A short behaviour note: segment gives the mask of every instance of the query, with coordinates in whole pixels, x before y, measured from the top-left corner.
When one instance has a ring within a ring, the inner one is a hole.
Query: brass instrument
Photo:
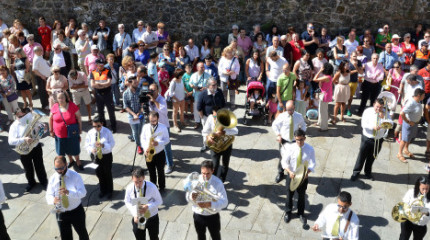
[[[98,147],[97,148],[97,157],[99,160],[102,159],[103,156],[102,151],[102,147],[100,146]],[[100,143],[100,132],[97,131],[96,134],[97,139],[97,143]]]
[[[217,153],[224,151],[232,144],[235,138],[236,137],[228,135],[216,136],[214,133],[218,132],[216,131],[221,131],[226,128],[228,129],[236,127],[237,123],[237,118],[234,113],[226,109],[221,109],[217,111],[217,113],[215,127],[214,126],[213,133],[208,137],[213,138],[214,143],[210,143],[209,141],[206,141],[206,145],[212,150]]]
[[[211,214],[215,214],[216,210],[215,209],[207,208],[200,208],[198,205],[198,203],[217,201],[221,198],[220,197],[216,195],[209,191],[209,190],[205,185],[206,181],[203,183],[199,181],[199,173],[197,172],[192,172],[194,173],[190,173],[184,183],[184,190],[188,192],[189,192],[189,198],[195,207],[198,207],[201,212],[206,211]],[[195,200],[191,199],[193,194],[197,195]]]
[[[389,110],[387,101],[386,97],[382,97],[382,98],[384,101],[384,108],[383,106],[384,112],[383,119],[380,120],[380,124],[378,123],[381,128],[386,130],[387,131],[393,128],[393,122],[388,116],[388,112]],[[374,150],[373,155],[375,159],[377,158],[378,154],[378,150],[380,146],[380,139],[376,139],[376,136],[378,131],[374,131],[375,142],[374,146]]]
[[[33,114],[33,120],[27,126],[24,132],[23,137],[28,137],[34,140],[30,143],[27,143],[27,141],[23,141],[23,142],[15,146],[14,150],[19,154],[22,155],[26,155],[30,153],[34,147],[38,145],[39,141],[43,135],[47,132],[47,128],[46,124],[44,124],[37,121],[41,118],[41,115],[35,113],[31,113]]]
[[[421,195],[421,196],[410,204],[410,205],[404,202],[400,202],[393,207],[392,212],[392,217],[395,221],[400,222],[404,222],[408,220],[413,223],[418,223],[420,220],[423,214],[420,210],[416,211],[413,210],[414,207],[424,207],[423,199],[424,195]]]

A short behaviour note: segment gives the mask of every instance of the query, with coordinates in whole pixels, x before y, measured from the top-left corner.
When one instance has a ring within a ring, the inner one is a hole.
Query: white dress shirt
[[[215,214],[220,212],[222,209],[227,207],[228,203],[227,195],[225,190],[224,185],[221,180],[217,177],[213,175],[211,177],[207,182],[207,185],[205,182],[201,174],[199,177],[199,182],[204,183],[207,189],[213,194],[219,197],[218,201],[213,201],[212,200],[210,209],[217,213],[212,213],[205,210],[193,204],[192,208],[193,212],[201,215],[205,215],[206,216]],[[189,202],[193,202],[191,198],[191,192],[187,192],[186,195],[186,200]]]
[[[199,57],[199,51],[198,47],[194,45],[192,48],[188,45],[187,44],[184,48],[191,61],[195,60],[194,59]]]
[[[154,140],[158,142],[158,146],[154,146],[155,150],[155,154],[157,154],[164,150],[165,145],[167,145],[170,141],[168,131],[165,125],[159,122],[154,132]],[[149,145],[149,141],[151,137],[152,133],[152,124],[148,123],[144,125],[142,129],[140,139],[141,137],[141,144],[145,152],[147,148],[148,149]]]
[[[300,152],[300,147],[296,144],[287,144],[281,148],[281,152],[283,152],[281,162],[283,169],[288,169],[293,172],[295,172],[296,168],[297,158]],[[315,152],[313,147],[306,143],[305,142],[302,148],[302,163],[308,162],[308,169],[312,172],[314,172],[315,164],[316,166],[315,159]]]
[[[0,179],[0,211],[2,208],[2,203],[6,201],[6,198],[2,182]]]
[[[419,198],[414,197],[414,189],[409,189],[403,198],[403,200],[402,201],[410,205],[413,204],[411,203],[415,201]],[[429,223],[430,219],[430,216],[423,215],[417,225],[421,226],[425,226]],[[425,197],[427,196],[424,196],[423,199],[424,207],[429,208],[430,208],[430,200]]]
[[[61,68],[64,67],[66,67],[66,65],[63,53],[61,52],[59,53],[54,53],[52,65],[55,66],[57,66]]]
[[[168,116],[168,110],[166,101],[164,97],[163,97],[160,93],[156,99],[156,103],[157,101],[159,104],[159,108],[155,107],[157,106],[151,102],[150,102],[149,106],[149,110],[151,111],[155,111],[159,113],[159,122],[163,124],[164,124],[165,127],[170,128],[170,126]]]
[[[163,202],[162,198],[156,186],[156,185],[149,181],[145,181],[142,185],[142,187],[139,193],[139,189],[136,189],[134,182],[131,183],[127,186],[124,201],[126,206],[133,217],[137,217],[137,210],[136,206],[131,203],[132,199],[136,199],[134,198],[140,197],[140,192],[142,192],[142,196],[146,197],[148,200],[148,211],[150,211],[150,217],[154,216],[154,215],[158,214],[158,208]],[[144,187],[146,183],[146,191],[144,194]]]
[[[377,131],[376,138],[375,138],[374,133],[374,129],[373,129],[376,125],[376,124],[380,125],[381,123],[381,119],[380,117],[378,123],[376,122],[377,120],[377,114],[374,109],[374,107],[369,107],[363,112],[362,116],[361,125],[363,129],[362,134],[368,138],[371,138],[379,139],[384,137],[387,131],[385,129],[381,128],[381,129]]]
[[[233,59],[228,59],[222,56],[218,64],[218,72],[220,77],[220,81],[225,82],[227,82],[229,75],[224,74],[225,71],[228,70],[235,73],[232,75],[230,75],[232,79],[236,79],[236,78],[240,71],[240,65],[238,59],[236,58],[235,57],[233,65],[232,62]]]
[[[142,39],[145,44],[150,44],[154,42],[158,41],[158,37],[156,32],[155,31],[151,31],[151,33],[149,33],[146,31],[145,31],[142,36]],[[155,46],[151,47],[147,48],[149,49],[153,49],[157,47]]]
[[[215,118],[212,113],[211,115],[208,116],[206,121],[203,127],[202,131],[202,135],[205,140],[209,134],[213,133],[213,131],[215,127]],[[228,129],[229,128],[225,128],[224,130],[226,135],[230,135],[230,136],[239,134],[238,133],[238,131],[237,127],[236,127]]]
[[[73,210],[81,204],[81,199],[85,197],[87,192],[81,176],[76,172],[70,169],[68,169],[64,177],[66,188],[69,191],[68,198],[69,205],[68,208],[65,208],[65,211],[69,211]],[[59,191],[61,182],[60,181],[61,174],[55,172],[50,178],[48,184],[46,194],[46,200],[49,205],[54,205],[54,198],[59,196]]]
[[[325,225],[325,229],[323,231],[324,235],[330,236],[334,225],[339,215],[341,215],[338,210],[338,207],[336,203],[332,203],[327,206],[319,216],[315,223],[315,224],[319,224],[318,225],[321,230]],[[356,214],[353,211],[351,218],[350,223],[346,232],[344,232],[345,228],[349,215],[351,211],[349,208],[348,211],[341,216],[339,227],[339,236],[346,240],[359,240],[359,220]]]
[[[285,112],[281,113],[274,121],[272,125],[272,128],[276,135],[281,135],[282,138],[288,142],[294,142],[295,140],[294,138],[290,140],[290,122],[291,114],[290,116],[286,110]],[[303,117],[300,113],[296,112],[294,112],[292,116],[293,118],[293,122],[294,128],[293,132],[299,129],[299,128],[303,130],[304,131],[306,131],[306,124]]]
[[[115,146],[115,142],[111,131],[108,129],[102,126],[101,130],[100,131],[100,143],[105,145],[102,148],[102,154],[106,154],[111,153],[114,146]],[[89,130],[86,136],[85,147],[88,153],[91,154],[93,149],[97,147],[95,145],[96,143],[96,139],[97,135],[96,134],[97,130],[95,128],[91,128],[93,129]]]
[[[31,112],[30,112],[21,118],[14,121],[10,127],[9,132],[8,141],[9,145],[14,146],[18,145],[25,141],[23,135],[28,125],[32,122],[33,116]]]
[[[49,65],[47,61],[41,56],[39,56],[35,54],[33,60],[33,70],[37,70],[40,73],[45,77],[47,78],[48,77],[51,75],[51,70]]]
[[[140,40],[143,40],[143,35],[146,31],[146,29],[144,28],[142,28],[142,32],[141,30],[140,32],[138,28],[136,28],[133,30],[132,37],[132,42],[136,43]]]

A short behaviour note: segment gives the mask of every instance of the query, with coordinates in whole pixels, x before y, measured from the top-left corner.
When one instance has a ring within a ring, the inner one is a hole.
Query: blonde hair
[[[107,53],[106,59],[110,58],[114,58],[114,54],[110,53],[108,55]]]
[[[337,39],[337,44],[341,44],[342,42],[340,41],[344,41],[344,38],[342,36],[338,36]]]
[[[160,22],[157,24],[157,28],[164,28],[165,26],[166,25],[162,22]]]
[[[231,46],[227,46],[229,47],[224,48],[222,53],[222,57],[226,57],[227,52],[232,52],[233,54],[233,50]]]
[[[123,66],[121,67],[127,68],[130,64],[134,64],[134,62],[131,56],[125,56],[122,60],[121,65]]]

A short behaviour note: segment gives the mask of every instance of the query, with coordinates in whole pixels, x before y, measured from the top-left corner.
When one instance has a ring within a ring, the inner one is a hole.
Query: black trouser
[[[281,154],[279,159],[278,166],[278,174],[283,177],[284,175],[284,170],[281,163],[282,157],[282,156]],[[281,144],[279,144],[279,152],[281,152],[281,149],[283,146],[287,141],[285,139],[281,139]],[[289,142],[291,145],[291,143],[295,143],[295,141],[293,142]]]
[[[412,233],[413,233],[413,240],[423,240],[425,235],[426,235],[427,230],[427,226],[422,226],[414,224],[407,220],[405,222],[401,223],[401,232],[399,240],[409,240]]]
[[[74,228],[78,235],[80,240],[89,240],[89,238],[85,223],[85,218],[86,218],[84,209],[83,208],[81,203],[78,207],[70,211],[65,212],[60,214],[58,223],[62,240],[73,240],[72,227]]]
[[[37,89],[41,104],[43,110],[46,106],[49,106],[48,97],[48,95],[46,91],[46,81],[43,80],[43,79],[38,76],[36,76],[36,82],[38,87]]]
[[[226,177],[229,167],[230,158],[232,150],[232,143],[226,150],[221,152],[217,153],[211,150],[211,155],[214,166],[214,174],[222,180],[222,182],[225,182]],[[222,166],[219,170],[220,163],[220,159],[222,156]]]
[[[100,184],[100,192],[103,194],[108,194],[113,192],[113,187],[112,168],[112,164],[113,160],[112,153],[107,153],[109,154],[103,154],[103,156],[101,160],[100,161],[97,157],[96,161],[99,166],[97,167],[96,172],[96,176],[98,177]]]
[[[305,195],[308,183],[308,178],[306,178],[303,182],[294,192],[290,191],[290,186],[291,178],[288,176],[286,176],[286,186],[287,190],[286,203],[286,207],[285,212],[287,213],[291,213],[292,211],[293,205],[293,201],[294,193],[297,192],[298,194],[298,199],[297,203],[298,215],[302,215],[304,214],[305,206]]]
[[[27,180],[30,185],[32,185],[36,184],[36,182],[34,176],[34,172],[35,170],[39,181],[42,185],[47,185],[48,181],[47,176],[43,162],[43,151],[40,143],[35,147],[34,147],[30,153],[26,155],[20,155],[20,159],[25,171],[25,175]]]
[[[381,85],[378,81],[378,83],[371,83],[367,81],[363,81],[361,88],[362,92],[360,105],[359,109],[359,113],[361,113],[364,111],[368,100],[370,99],[370,104],[372,107],[374,103],[377,98],[378,94],[380,93]]]
[[[138,224],[134,222],[134,218],[132,218],[132,222],[134,237],[135,235],[136,240],[145,240],[146,238],[146,230],[148,230],[150,240],[158,240],[159,228],[159,218],[158,214],[157,214],[147,219],[146,225],[145,223],[146,229],[144,230],[138,229],[137,225]]]
[[[164,150],[154,155],[151,162],[146,162],[148,169],[150,177],[150,181],[156,185],[157,185],[157,173],[158,175],[158,183],[159,189],[165,189],[165,178],[164,167],[166,163],[166,159],[165,152]]]
[[[362,135],[361,139],[361,143],[359,153],[353,171],[353,175],[358,175],[361,171],[364,165],[364,172],[367,176],[368,175],[372,173],[372,166],[375,159],[374,154],[375,140],[372,138],[367,138],[366,136]],[[379,138],[379,147],[375,150],[377,150],[377,155],[380,151],[384,140],[382,137],[380,140]]]
[[[219,240],[221,239],[220,228],[221,230],[220,217],[219,213],[207,216],[194,213],[193,216],[195,228],[198,236],[198,240],[206,240],[206,228],[208,228],[212,240]]]
[[[106,125],[106,122],[104,112],[104,107],[106,106],[110,120],[111,124],[112,131],[116,131],[116,119],[114,110],[115,110],[113,102],[111,87],[109,87],[105,89],[96,89],[96,101],[98,114],[103,124]]]
[[[1,210],[0,208],[0,239],[3,240],[10,240],[10,238],[7,232],[7,229],[4,222],[4,218]]]

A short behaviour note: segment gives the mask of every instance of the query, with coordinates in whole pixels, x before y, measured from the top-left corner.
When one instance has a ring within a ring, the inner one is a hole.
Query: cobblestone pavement
[[[316,171],[310,175],[306,201],[306,216],[311,227],[321,210],[328,204],[336,200],[336,196],[340,190],[346,190],[352,193],[353,199],[352,209],[357,213],[360,219],[360,239],[397,239],[400,232],[400,224],[391,219],[391,209],[402,197],[418,176],[425,174],[424,165],[425,138],[421,126],[419,136],[411,147],[411,151],[417,156],[417,160],[410,160],[408,164],[401,163],[396,157],[398,143],[385,141],[380,154],[374,164],[375,181],[360,179],[354,183],[349,180],[358,152],[361,130],[359,117],[346,117],[347,122],[330,127],[330,131],[321,133],[314,127],[309,127],[307,140],[316,150]],[[225,185],[229,201],[228,207],[221,212],[222,235],[223,239],[320,239],[320,234],[309,230],[304,230],[296,215],[289,224],[284,223],[283,218],[286,191],[284,180],[277,185],[274,181],[278,159],[278,146],[271,128],[263,125],[261,120],[253,119],[245,126],[239,121],[239,134],[234,143],[230,167]],[[125,113],[116,112],[119,133],[114,135],[116,143],[113,152],[114,195],[112,200],[98,199],[98,181],[93,170],[87,169],[80,173],[83,178],[88,192],[83,202],[86,212],[86,223],[91,239],[133,239],[131,224],[131,217],[123,202],[125,188],[131,181],[129,171],[133,161],[135,145],[128,140],[127,136],[131,131]],[[0,172],[8,200],[3,205],[3,212],[9,233],[13,239],[59,239],[59,232],[54,215],[49,213],[53,206],[46,205],[45,192],[39,184],[29,194],[24,194],[26,179],[18,156],[7,144],[7,132],[1,132],[0,137]],[[191,171],[199,171],[199,165],[203,159],[210,159],[209,152],[201,154],[200,150],[202,139],[199,131],[193,130],[190,126],[178,134],[172,132],[171,136],[175,166],[174,172],[166,176],[167,190],[163,195],[163,204],[160,208],[160,239],[173,240],[187,239],[192,240],[197,238],[193,224],[191,206],[186,202],[183,187],[183,180]],[[54,139],[46,136],[42,141],[45,167],[49,176],[54,173],[53,164],[55,153]],[[239,107],[235,112],[240,121],[243,115],[244,89],[236,99]],[[83,140],[90,126],[84,111],[83,123],[85,131],[82,135]],[[136,165],[145,166],[143,157],[137,154]],[[89,163],[89,155],[82,151],[81,156],[85,163]],[[354,100],[354,109],[359,101]]]

